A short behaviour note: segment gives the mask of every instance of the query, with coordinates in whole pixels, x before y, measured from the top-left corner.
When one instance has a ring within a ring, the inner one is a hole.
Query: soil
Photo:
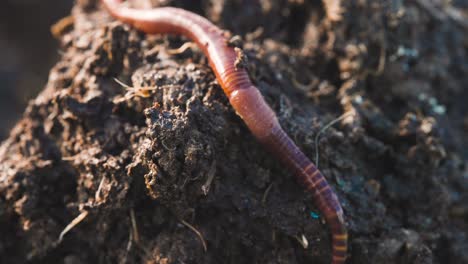
[[[180,36],[150,36],[114,20],[94,0],[80,0],[58,30],[63,55],[50,72],[49,80],[41,94],[28,105],[23,116],[0,148],[0,263],[331,263],[329,232],[311,198],[284,168],[261,147],[229,105],[202,53],[196,48],[176,54],[172,51],[188,41]],[[283,127],[307,155],[315,161],[318,152],[318,165],[342,201],[350,233],[349,263],[468,263],[468,88],[468,34],[464,20],[453,14],[465,15],[468,7],[463,1],[317,1],[286,0],[274,1],[191,1],[131,1],[136,8],[167,5],[185,8],[206,17],[221,27],[241,36],[250,77],[275,111]]]

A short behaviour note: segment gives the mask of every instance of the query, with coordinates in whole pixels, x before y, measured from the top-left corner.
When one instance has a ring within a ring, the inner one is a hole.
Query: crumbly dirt
[[[330,263],[329,232],[311,198],[284,168],[261,147],[229,105],[202,53],[196,48],[172,54],[188,40],[177,36],[149,36],[111,19],[94,0],[79,0],[73,10],[73,23],[59,30],[63,55],[50,72],[49,81],[40,95],[28,105],[23,117],[0,147],[0,263],[9,263],[320,263]],[[165,5],[178,6],[198,13],[242,38],[247,67],[252,79],[277,114],[282,125],[304,152],[315,161],[317,150],[320,168],[342,201],[350,233],[349,263],[468,263],[468,88],[468,37],[466,25],[453,13],[467,11],[467,6],[461,1],[343,1],[235,1],[153,1],[152,6]],[[151,7],[148,1],[132,1],[137,8]],[[325,130],[328,124],[344,114],[342,119]]]

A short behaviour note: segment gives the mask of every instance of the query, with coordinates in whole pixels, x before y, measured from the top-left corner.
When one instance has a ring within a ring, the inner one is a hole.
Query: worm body
[[[273,110],[268,105],[258,90],[251,82],[246,71],[236,67],[237,54],[235,49],[229,46],[226,33],[203,17],[182,9],[167,7],[148,10],[143,10],[128,8],[121,5],[119,0],[101,0],[111,15],[122,21],[131,25],[140,30],[150,34],[181,34],[196,42],[206,55],[219,83],[227,96],[232,106],[245,123],[254,136],[272,153],[279,159],[295,174],[297,178],[313,196],[315,204],[321,211],[329,226],[332,236],[332,264],[342,264],[346,260],[348,236],[342,208],[336,195],[327,182],[325,178],[311,161],[306,157],[285,132],[280,125]]]

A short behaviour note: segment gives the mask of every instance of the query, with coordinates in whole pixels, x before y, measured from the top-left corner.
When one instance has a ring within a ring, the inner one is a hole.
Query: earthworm
[[[274,155],[295,174],[299,182],[303,184],[307,190],[311,192],[316,205],[322,213],[329,227],[332,237],[332,264],[341,264],[345,262],[347,255],[347,246],[348,236],[342,208],[336,195],[327,182],[325,178],[317,168],[295,144],[282,128],[274,112],[265,101],[258,89],[253,85],[245,69],[238,67],[238,62],[243,52],[238,48],[232,47],[229,43],[229,34],[219,28],[203,17],[182,9],[170,7],[164,7],[153,9],[133,9],[121,5],[121,0],[101,0],[110,14],[119,20],[149,34],[177,34],[185,36],[195,42],[206,55],[219,83],[233,108],[242,119],[253,135]]]

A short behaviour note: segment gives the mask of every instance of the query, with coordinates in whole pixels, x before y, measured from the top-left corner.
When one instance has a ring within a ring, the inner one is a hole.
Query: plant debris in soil
[[[193,48],[176,50],[190,40],[177,36],[146,35],[112,19],[95,0],[79,0],[72,11],[72,25],[57,32],[64,53],[50,72],[49,80],[41,94],[28,105],[23,117],[0,147],[0,263],[19,263],[329,263],[331,257],[329,232],[309,194],[256,141],[230,106],[200,50]],[[467,30],[454,13],[465,16],[468,7],[461,1],[317,1],[282,0],[278,1],[190,1],[174,0],[152,5],[147,1],[131,1],[135,7],[144,8],[166,5],[181,7],[202,15],[241,38],[246,67],[253,81],[277,114],[282,126],[309,157],[314,158],[317,150],[320,168],[342,201],[350,233],[349,263],[468,263],[468,89]],[[344,114],[334,125],[323,128]]]

